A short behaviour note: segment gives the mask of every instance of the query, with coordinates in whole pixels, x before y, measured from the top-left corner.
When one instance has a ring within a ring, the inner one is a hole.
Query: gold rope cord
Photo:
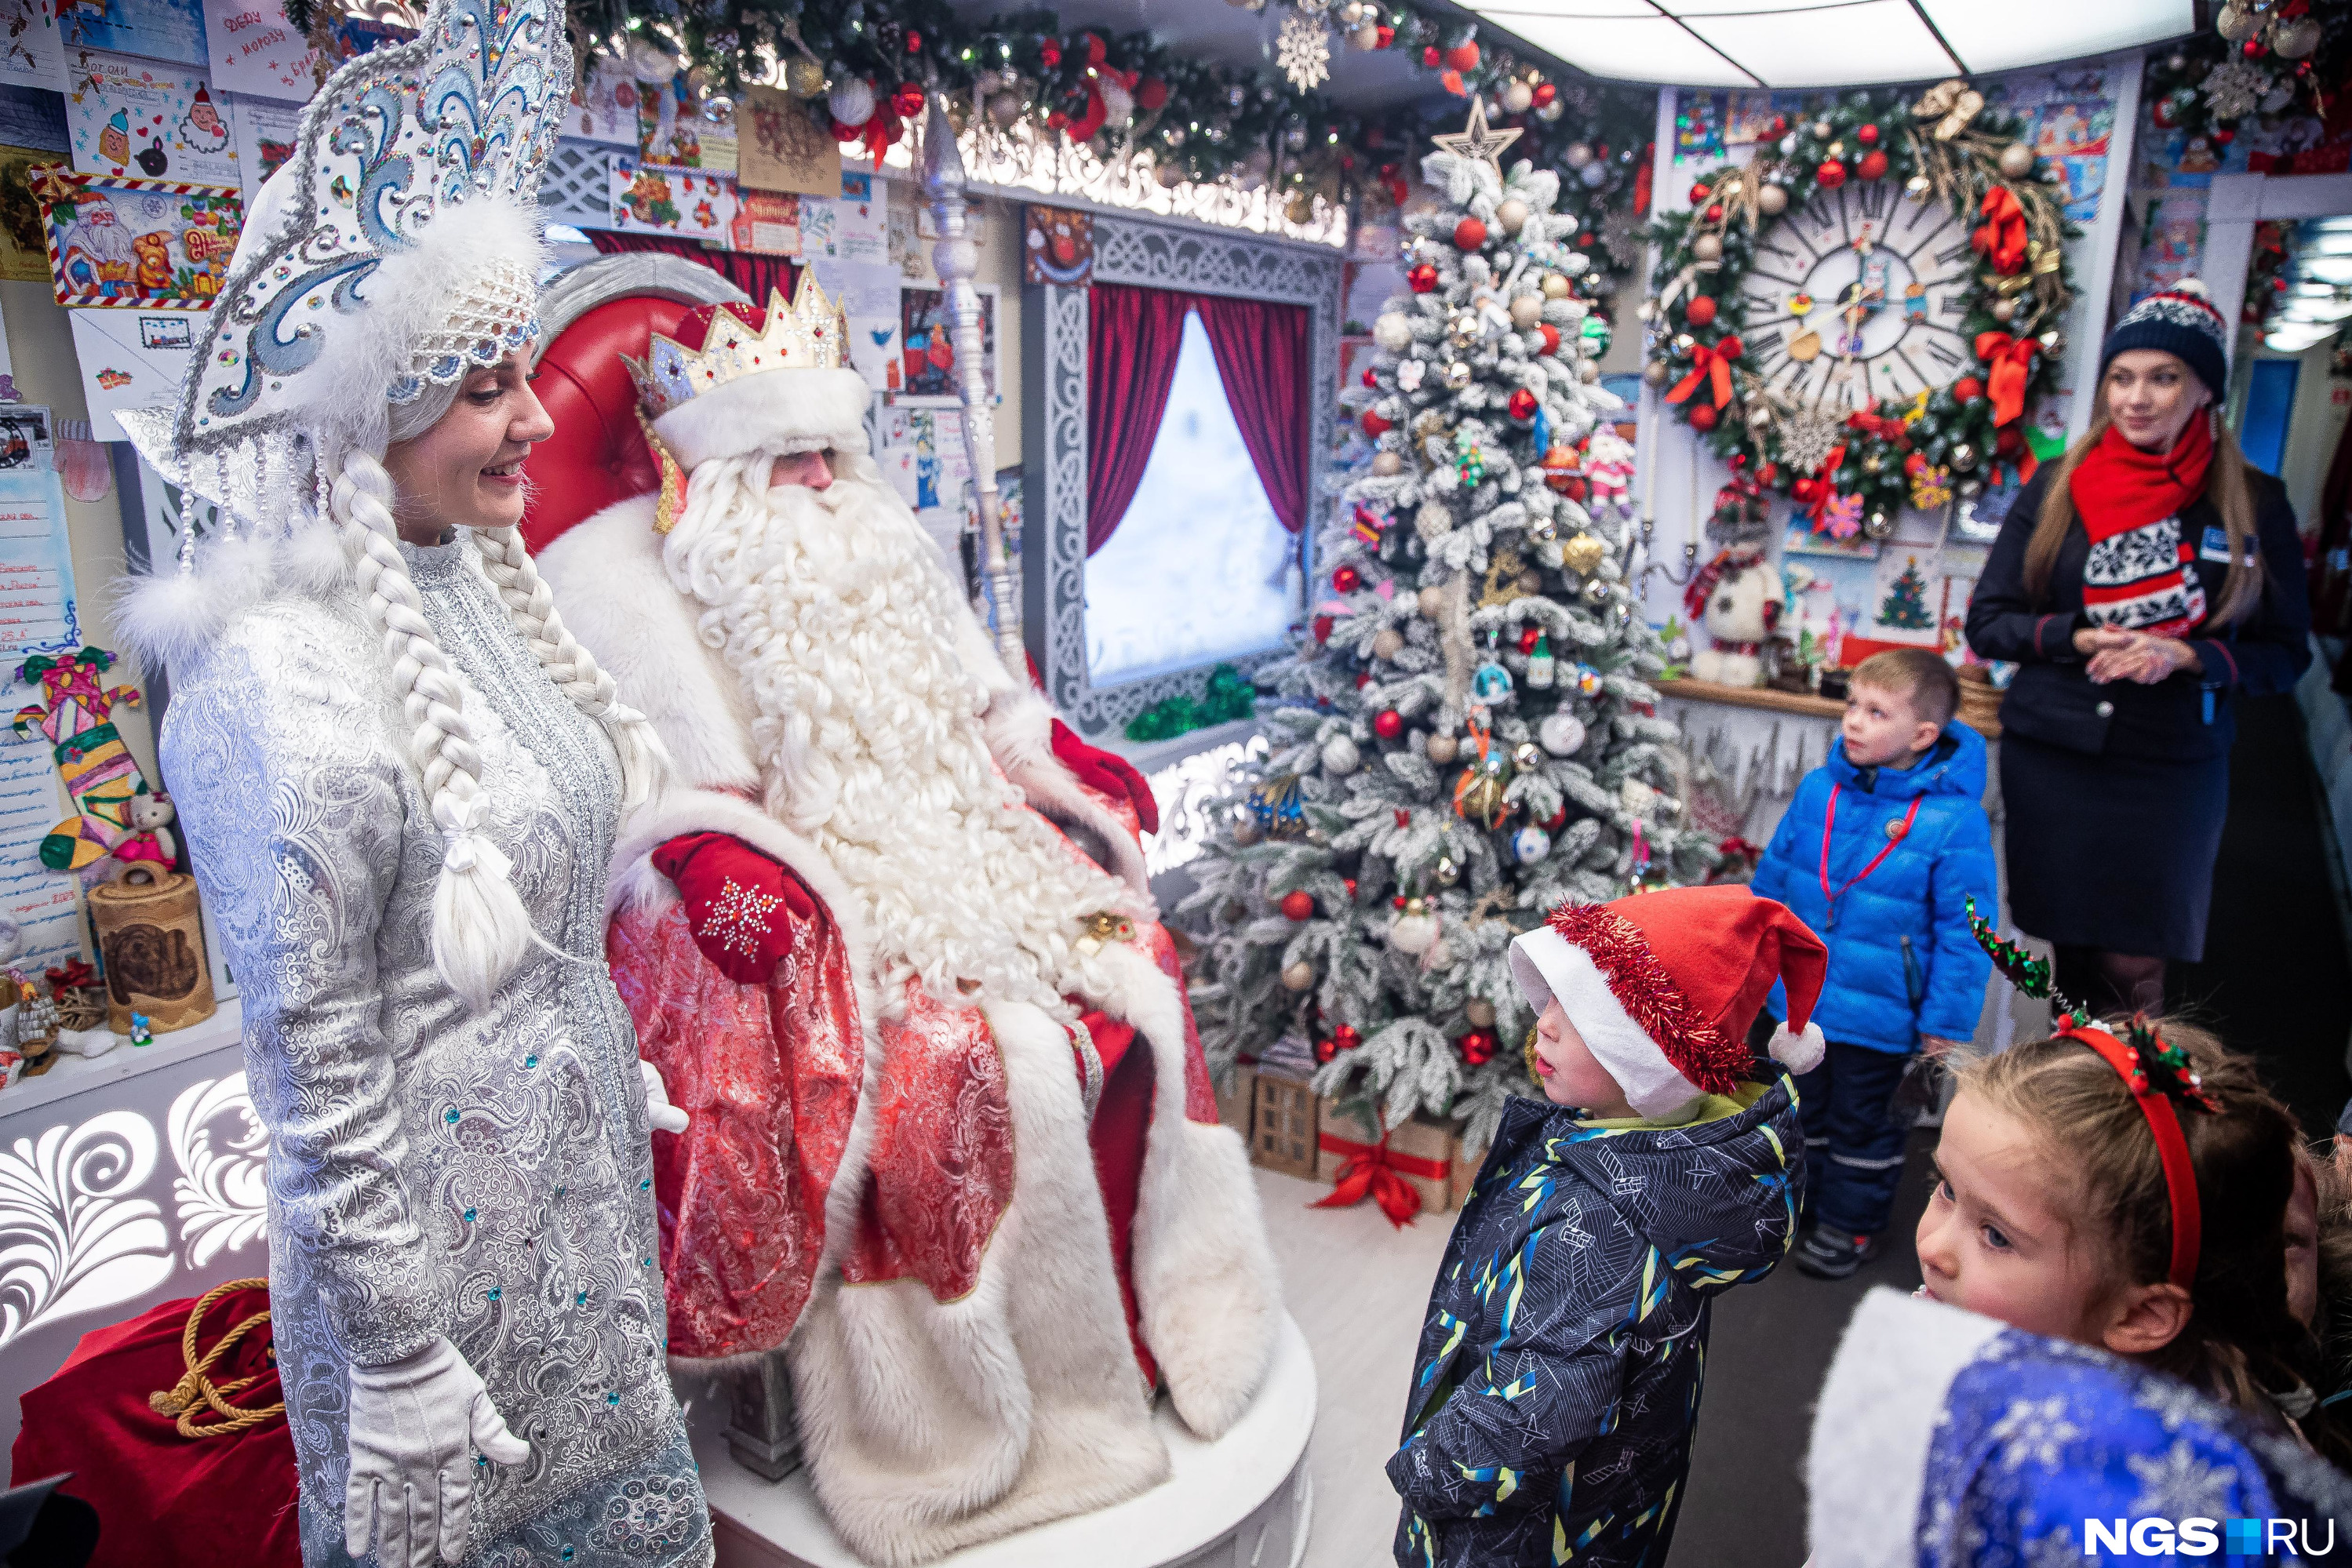
[[[197,1348],[201,1322],[206,1312],[225,1295],[245,1289],[267,1289],[268,1280],[257,1278],[227,1281],[202,1296],[190,1312],[181,1340],[185,1374],[171,1391],[151,1393],[149,1406],[160,1415],[175,1416],[178,1434],[190,1438],[235,1434],[281,1417],[286,1407],[282,1401],[265,1407],[245,1408],[230,1403],[230,1397],[260,1382],[267,1374],[258,1374],[216,1385],[207,1374],[249,1331],[270,1322],[270,1312],[266,1309],[242,1319],[199,1358]],[[198,1419],[207,1411],[218,1418],[206,1424]]]

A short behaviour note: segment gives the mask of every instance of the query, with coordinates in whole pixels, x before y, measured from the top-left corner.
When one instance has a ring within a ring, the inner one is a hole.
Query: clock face
[[[1865,409],[1878,400],[1911,398],[1923,389],[1943,386],[1965,372],[1974,361],[1973,347],[1960,332],[1972,271],[1969,230],[1963,220],[1940,201],[1909,201],[1891,181],[1855,182],[1822,193],[1764,232],[1741,287],[1747,320],[1741,337],[1748,364],[1775,392],[1801,406]]]

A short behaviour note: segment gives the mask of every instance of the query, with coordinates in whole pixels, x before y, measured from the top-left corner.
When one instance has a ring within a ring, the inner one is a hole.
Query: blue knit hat
[[[2186,278],[2143,299],[2132,308],[2109,333],[2103,347],[2100,377],[2118,353],[2138,350],[2155,350],[2173,354],[2187,363],[2208,387],[2217,403],[2227,399],[2227,323],[2200,279]]]

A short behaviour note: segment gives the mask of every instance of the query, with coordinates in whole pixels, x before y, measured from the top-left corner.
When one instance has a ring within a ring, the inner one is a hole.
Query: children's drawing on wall
[[[902,402],[926,401],[939,405],[960,402],[952,327],[943,290],[908,287],[901,290],[900,345],[903,367],[899,395]],[[997,394],[995,319],[993,292],[981,291],[983,385],[992,402]]]

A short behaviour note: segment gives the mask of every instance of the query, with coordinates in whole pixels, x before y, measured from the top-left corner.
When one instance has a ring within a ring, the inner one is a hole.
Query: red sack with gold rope
[[[194,1298],[168,1301],[133,1318],[85,1333],[59,1372],[21,1396],[23,1425],[12,1451],[12,1485],[72,1470],[59,1491],[86,1500],[98,1511],[101,1530],[91,1568],[299,1568],[296,1460],[285,1417],[268,1319],[268,1293],[260,1281],[246,1281],[208,1296],[195,1334],[195,1359],[212,1390],[244,1416],[224,1418],[197,1388],[186,1348]]]

